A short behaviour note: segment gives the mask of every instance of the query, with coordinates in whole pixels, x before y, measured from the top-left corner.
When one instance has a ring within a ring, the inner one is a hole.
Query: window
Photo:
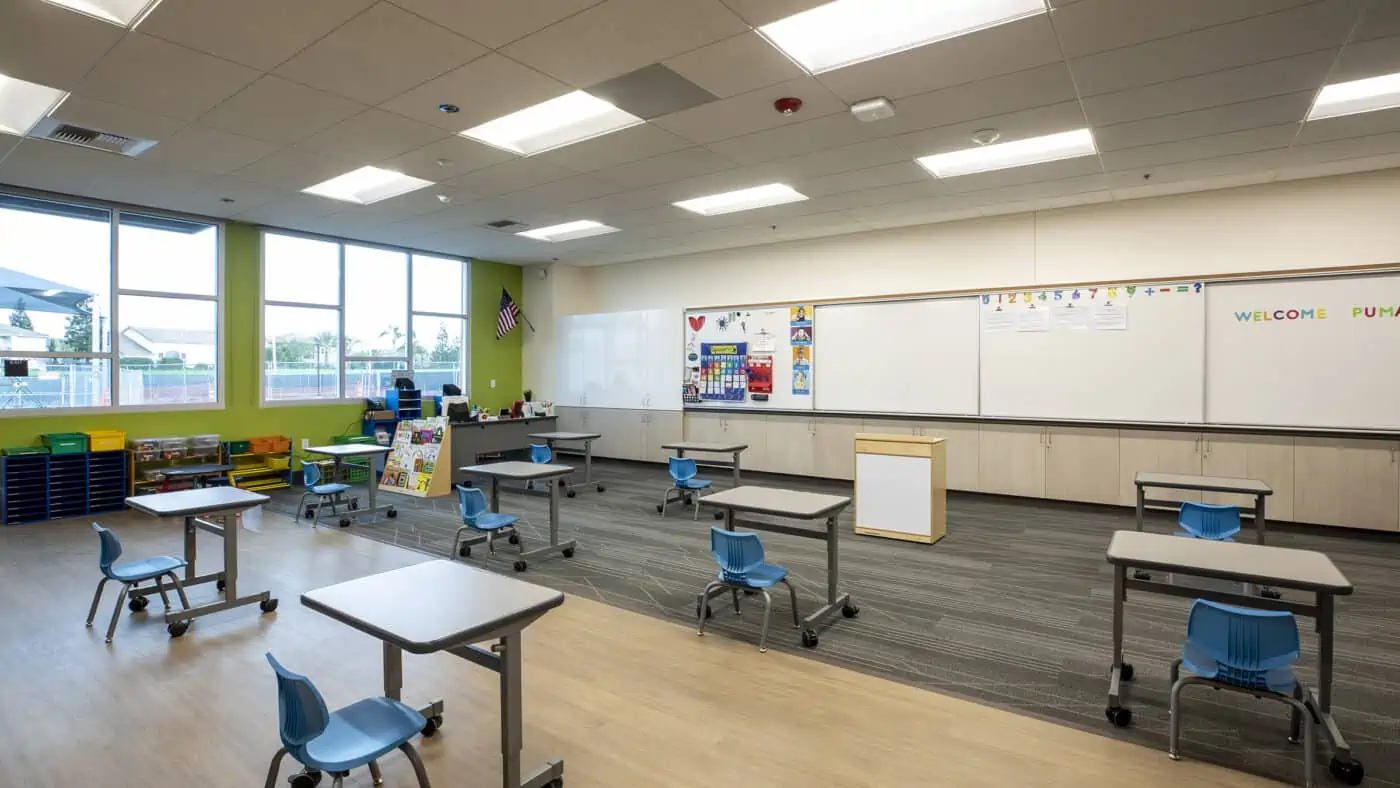
[[[0,194],[0,356],[7,362],[0,386],[0,412],[17,410],[202,405],[219,403],[220,227],[214,224],[17,195]]]
[[[396,375],[410,374],[421,389],[438,390],[448,382],[464,387],[466,374],[467,264],[464,260],[409,253],[405,251],[267,232],[263,236],[264,294],[264,398],[265,402],[382,397]]]

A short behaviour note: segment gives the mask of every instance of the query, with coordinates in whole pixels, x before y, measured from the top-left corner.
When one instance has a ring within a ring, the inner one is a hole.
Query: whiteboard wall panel
[[[1210,285],[1207,294],[1207,359],[1206,416],[1211,422],[1227,424],[1378,429],[1400,429],[1400,275],[1383,275],[1224,283]]]
[[[979,412],[978,393],[979,342],[978,303],[976,297],[820,305],[816,310],[822,356],[822,380],[814,391],[817,410],[952,415],[975,415]]]
[[[699,401],[686,404],[718,408],[785,410],[811,410],[814,406],[817,331],[811,305],[785,304],[779,306],[739,307],[717,310],[689,310],[684,313],[681,325],[684,332],[683,352],[671,368],[682,373],[677,390],[687,385],[697,385]],[[750,367],[756,357],[771,358],[770,386],[762,390],[749,379]]]
[[[557,321],[557,358],[555,403],[565,405],[638,409],[680,409],[679,387],[675,385],[673,371],[682,336],[673,312],[666,309],[566,316]]]

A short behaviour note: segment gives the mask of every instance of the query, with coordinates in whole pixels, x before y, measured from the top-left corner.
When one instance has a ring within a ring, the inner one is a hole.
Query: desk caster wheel
[[[222,591],[226,588],[226,583],[224,579],[220,579],[216,581],[216,588],[218,591]]]
[[[570,547],[571,548],[566,548],[561,551],[563,556],[566,558],[571,558],[574,556],[575,552],[574,548]]]
[[[351,524],[351,520],[346,517],[342,517],[338,523],[339,527],[344,528],[348,528]]]
[[[439,714],[429,718],[421,732],[424,737],[433,737],[443,724],[443,719]]]
[[[360,507],[358,498],[352,498],[349,503],[349,509],[353,511],[354,510],[358,510]]]
[[[842,607],[842,614],[846,619],[855,618],[859,613],[861,609],[857,606],[852,604],[848,604]]]
[[[1135,670],[1133,665],[1129,663],[1124,663],[1120,665],[1119,674],[1121,680],[1125,682],[1134,680]]]
[[[133,597],[128,600],[127,605],[130,611],[135,612],[142,612],[149,606],[149,599],[146,597]]]
[[[190,621],[178,621],[168,624],[167,631],[171,638],[178,638],[188,632]]]
[[[605,492],[605,488],[603,485],[599,484],[596,488],[597,492],[601,493]]]
[[[712,610],[710,606],[706,604],[703,611],[704,618],[709,619],[713,616]],[[696,611],[697,620],[700,616],[701,612],[700,606],[697,602]]]
[[[713,520],[723,520],[724,516],[722,512],[715,512],[713,516]]]
[[[576,497],[576,490],[568,490],[565,497],[572,498]]]
[[[1281,594],[1278,590],[1271,588],[1262,588],[1259,593],[1261,598],[1276,600],[1281,598]]]
[[[278,606],[278,600],[275,598],[260,601],[260,609],[265,613],[270,613],[275,611]]]
[[[663,508],[665,508],[661,505],[658,505],[654,508],[656,508],[657,513],[663,513]]]
[[[1131,710],[1120,706],[1112,706],[1105,709],[1106,718],[1116,727],[1126,727],[1130,725],[1132,717]]]
[[[288,780],[291,788],[315,788],[321,781],[322,772],[308,770],[291,776]]]
[[[470,557],[471,553],[471,549],[470,545],[462,544],[458,549],[458,553],[459,557]]]
[[[395,507],[389,507],[386,512],[387,517],[391,518],[396,518],[398,513]]]
[[[513,569],[517,572],[523,572],[527,570],[528,566],[527,562],[523,560],[516,560],[513,565]]]
[[[1329,764],[1329,772],[1341,782],[1354,786],[1359,785],[1364,779],[1364,768],[1360,761],[1354,760],[1342,761],[1333,756]]]
[[[807,629],[802,632],[801,639],[802,646],[809,648],[815,648],[819,643],[817,632],[811,629]]]
[[[508,543],[512,545],[518,545],[520,542],[520,536],[516,533],[511,533],[508,537]]]
[[[307,519],[314,519],[316,511],[314,507],[307,507],[304,511],[304,517]]]

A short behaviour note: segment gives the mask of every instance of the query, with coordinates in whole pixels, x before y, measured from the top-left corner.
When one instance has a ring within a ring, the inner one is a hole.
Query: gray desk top
[[[582,441],[598,439],[602,437],[600,433],[566,432],[561,431],[559,432],[551,432],[533,433],[529,434],[530,438],[545,440],[562,441]]]
[[[514,480],[532,480],[559,477],[571,473],[575,470],[570,466],[556,464],[515,461],[506,461],[463,467],[459,470],[468,473]]]
[[[830,495],[755,486],[741,486],[700,498],[701,504],[742,511],[803,519],[818,519],[840,511],[850,504],[851,497]]]
[[[1121,530],[1114,533],[1107,551],[1108,563],[1137,568],[1176,571],[1188,574],[1305,590],[1330,592],[1343,595],[1352,593],[1353,585],[1335,566],[1327,555],[1320,552],[1245,543],[1221,542],[1168,535]]]
[[[243,509],[262,504],[270,500],[268,496],[234,487],[213,487],[128,497],[124,501],[132,508],[159,517],[196,515]]]
[[[1135,484],[1140,487],[1152,487],[1172,489],[1186,489],[1219,492],[1228,492],[1255,495],[1270,495],[1274,492],[1269,485],[1260,480],[1244,478],[1200,476],[1196,475],[1149,472],[1138,472],[1135,477]]]
[[[228,472],[234,470],[235,466],[228,464],[206,464],[200,465],[177,466],[157,470],[162,476],[171,477],[196,476]]]
[[[719,443],[683,441],[678,442],[662,444],[661,448],[675,450],[717,453],[727,453],[740,452],[747,449],[749,445],[742,443]]]
[[[347,457],[386,454],[393,448],[389,445],[369,444],[337,444],[321,446],[308,447],[304,452],[334,457]]]
[[[302,605],[412,653],[423,654],[492,639],[520,630],[564,601],[564,593],[452,561],[434,560],[317,589],[301,594]]]

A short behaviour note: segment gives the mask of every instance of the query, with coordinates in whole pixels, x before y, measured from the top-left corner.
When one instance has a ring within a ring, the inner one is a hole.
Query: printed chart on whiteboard
[[[790,409],[812,409],[815,327],[813,305],[799,304],[777,306],[688,311],[684,316],[685,339],[682,395],[683,403],[702,406]]]

